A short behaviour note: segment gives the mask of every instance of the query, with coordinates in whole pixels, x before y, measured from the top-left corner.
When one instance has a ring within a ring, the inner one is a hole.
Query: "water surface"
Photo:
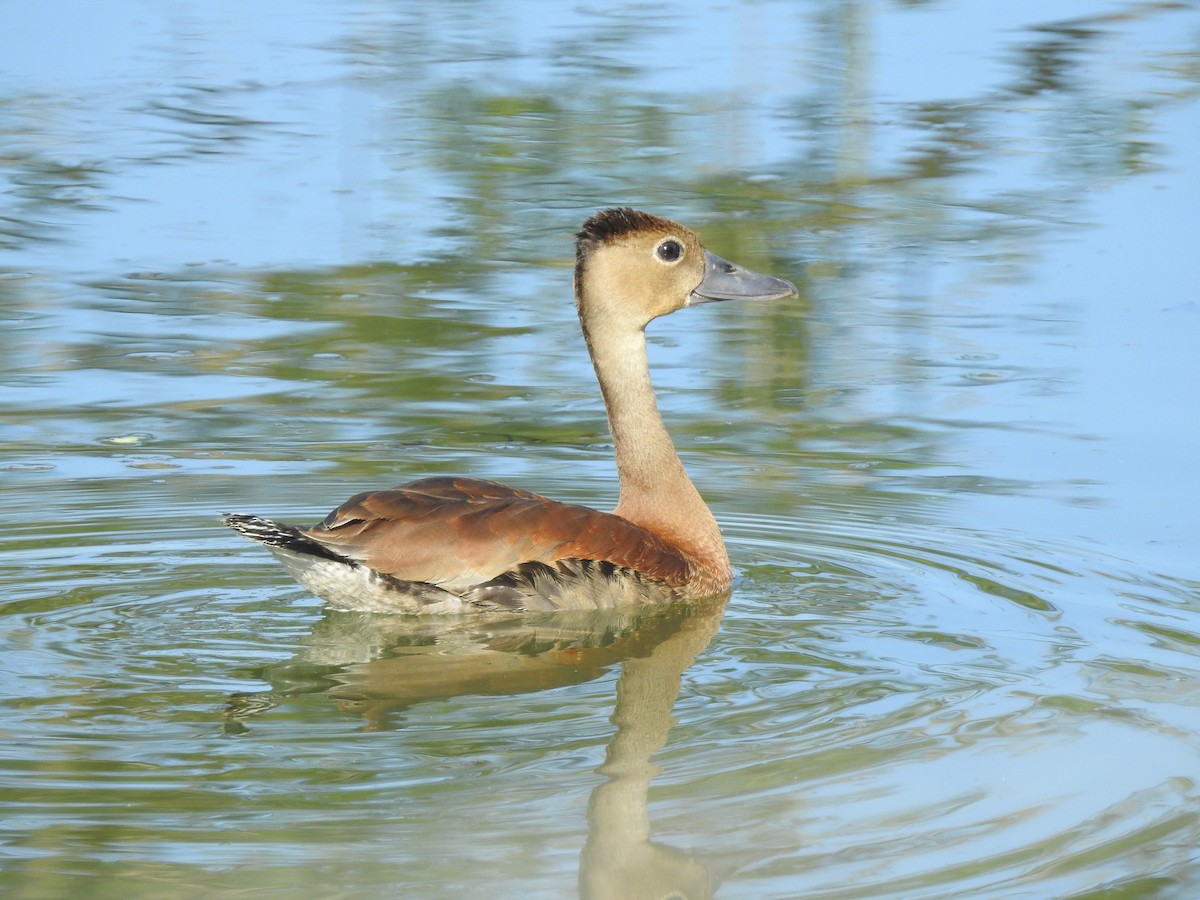
[[[1073,897],[1193,897],[1200,888],[1200,526],[1195,475],[1200,201],[1200,11],[1194,3],[1056,4],[745,2],[697,10],[471,2],[436,9],[363,3],[122,3],[100,9],[13,6],[1,30],[0,489],[10,519],[0,543],[0,802],[0,888],[10,896],[366,896]],[[570,302],[571,233],[595,208],[628,202],[689,222],[715,252],[801,285],[792,303],[690,310],[651,326],[651,352],[662,408],[690,471],[722,523],[739,577],[729,601],[604,615],[432,622],[324,611],[264,553],[218,524],[229,509],[310,522],[355,491],[437,473],[475,474],[600,507],[615,500],[611,445]]]

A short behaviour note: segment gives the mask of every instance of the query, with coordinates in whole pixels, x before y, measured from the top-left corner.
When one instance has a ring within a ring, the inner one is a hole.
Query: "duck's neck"
[[[727,581],[729,574],[728,556],[715,519],[687,475],[659,412],[650,378],[645,334],[640,328],[583,316],[583,328],[606,407],[614,444],[621,496],[614,513],[667,539]]]

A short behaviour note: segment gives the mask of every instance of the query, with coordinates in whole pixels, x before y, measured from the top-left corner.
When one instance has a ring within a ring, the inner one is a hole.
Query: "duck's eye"
[[[673,262],[678,260],[683,254],[683,247],[679,242],[673,239],[667,239],[660,243],[656,249],[656,255],[662,260],[666,262]]]

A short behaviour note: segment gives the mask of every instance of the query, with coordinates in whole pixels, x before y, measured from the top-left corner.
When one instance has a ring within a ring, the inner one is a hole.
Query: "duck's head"
[[[718,300],[776,300],[797,294],[795,286],[786,280],[750,271],[706,251],[693,231],[671,220],[627,208],[606,209],[587,219],[577,237],[575,292],[581,318],[586,322],[598,316],[643,328],[650,320],[685,307]]]

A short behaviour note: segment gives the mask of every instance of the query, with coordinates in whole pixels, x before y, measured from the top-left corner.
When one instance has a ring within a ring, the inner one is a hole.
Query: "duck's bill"
[[[786,280],[748,270],[706,251],[705,273],[702,282],[690,295],[686,305],[691,306],[707,302],[730,300],[777,300],[798,294],[795,285]]]

